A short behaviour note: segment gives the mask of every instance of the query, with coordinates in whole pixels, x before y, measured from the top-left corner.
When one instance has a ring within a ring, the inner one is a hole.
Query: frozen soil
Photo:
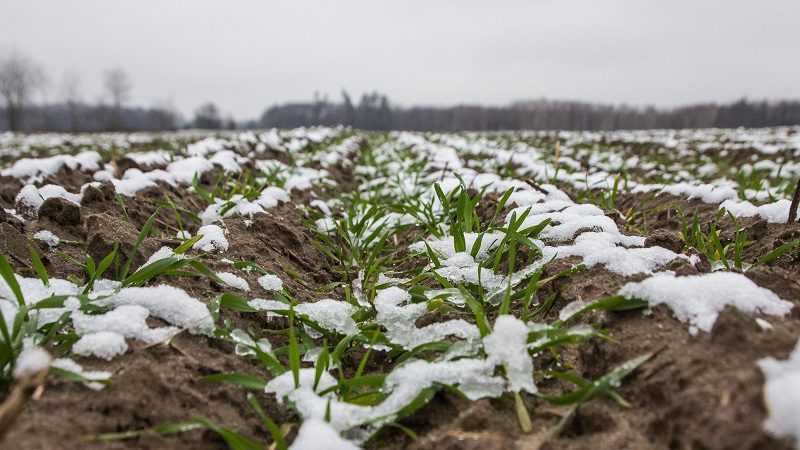
[[[800,259],[791,254],[745,273],[748,278],[797,306],[785,318],[764,317],[773,327],[766,331],[750,317],[729,307],[721,314],[710,333],[689,334],[686,324],[675,319],[667,307],[620,313],[596,312],[582,319],[608,331],[611,339],[593,341],[564,349],[562,364],[591,380],[630,359],[651,352],[655,355],[625,380],[618,391],[631,406],[625,407],[601,397],[582,406],[553,433],[569,409],[550,405],[531,395],[523,395],[533,423],[532,433],[521,433],[511,396],[470,401],[453,392],[442,391],[417,412],[399,422],[416,433],[416,440],[394,427],[387,427],[365,444],[365,448],[402,449],[671,449],[792,449],[792,441],[772,438],[762,427],[767,414],[763,398],[764,378],[755,361],[766,356],[786,359],[800,335]],[[183,332],[167,343],[148,346],[130,341],[132,350],[108,363],[90,358],[75,358],[88,369],[112,371],[112,384],[99,392],[88,392],[84,386],[50,377],[43,389],[28,403],[1,445],[7,449],[226,449],[225,441],[212,432],[198,430],[171,435],[147,434],[133,439],[102,441],[91,436],[146,428],[202,416],[265,442],[271,439],[245,401],[249,392],[258,397],[277,424],[296,424],[288,429],[289,440],[295,436],[298,414],[265,393],[224,384],[202,382],[200,378],[214,373],[237,372],[265,375],[257,362],[237,356],[228,342]],[[38,219],[23,223],[0,210],[0,250],[20,275],[35,276],[29,262],[29,242],[37,246],[51,278],[80,279],[84,273],[66,257],[80,258],[86,251],[99,261],[116,243],[128,251],[145,221],[167,197],[190,211],[203,210],[203,201],[189,190],[160,183],[119,204],[109,183],[84,195],[81,207],[56,198],[41,208]],[[304,212],[290,201],[248,220],[238,217],[224,219],[231,245],[223,257],[232,261],[250,261],[279,276],[297,299],[304,301],[344,295],[338,285],[342,275],[332,269],[332,262],[316,247]],[[681,252],[679,212],[709,223],[717,212],[717,205],[663,195],[647,217],[633,224],[620,215],[609,214],[623,231],[634,226],[644,231],[649,244]],[[560,309],[571,302],[613,295],[627,282],[643,280],[645,275],[622,276],[599,265],[553,281],[540,294],[556,298],[547,317],[556,318]],[[731,240],[737,227],[743,227],[753,242],[744,257],[750,261],[800,235],[800,225],[769,224],[757,218],[733,220],[721,218],[723,239]],[[267,334],[286,328],[283,319],[267,319],[226,310],[223,317],[243,328]],[[205,278],[178,278],[169,282],[199,299],[208,299],[230,290]],[[62,185],[73,192],[90,179],[79,171],[64,170],[44,181]],[[180,243],[164,235],[147,238],[133,259],[137,266],[161,246]],[[0,203],[9,208],[22,185],[15,179],[3,176],[0,180]],[[708,264],[677,261],[666,267],[681,276],[710,272]],[[51,230],[65,241],[53,252],[31,238],[39,230]],[[569,384],[535,375],[540,392],[556,394],[572,388]],[[557,274],[580,262],[579,258],[566,258],[547,264],[543,277]],[[626,212],[649,200],[642,195],[621,196],[617,209]],[[249,297],[270,297],[251,274],[240,274],[250,285]],[[210,254],[202,261],[215,272],[228,271],[232,265]],[[171,212],[161,209],[156,222],[165,230],[179,226]],[[331,171],[341,183],[339,189],[353,189],[352,174],[341,168]],[[387,356],[375,355],[367,370],[388,366]],[[490,217],[498,195],[492,196],[479,214]],[[430,322],[471,316],[444,314],[425,318]],[[398,249],[422,237],[411,233]],[[293,193],[303,203],[308,193]],[[125,168],[137,167],[133,161],[124,160]],[[360,353],[349,355],[357,364]]]

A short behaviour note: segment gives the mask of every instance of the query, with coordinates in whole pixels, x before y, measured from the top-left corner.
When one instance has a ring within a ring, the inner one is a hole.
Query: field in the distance
[[[471,449],[792,449],[800,436],[800,258],[800,228],[791,205],[800,174],[800,128],[623,132],[367,133],[340,127],[258,132],[0,136],[0,447],[19,449],[305,449],[404,448]]]

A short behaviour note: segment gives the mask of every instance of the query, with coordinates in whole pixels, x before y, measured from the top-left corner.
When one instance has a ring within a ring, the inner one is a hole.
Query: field
[[[792,449],[800,442],[800,229],[796,216],[800,162],[800,128],[620,132],[370,133],[343,128],[311,128],[260,132],[62,135],[0,135],[0,414],[0,447],[19,449],[430,449]]]

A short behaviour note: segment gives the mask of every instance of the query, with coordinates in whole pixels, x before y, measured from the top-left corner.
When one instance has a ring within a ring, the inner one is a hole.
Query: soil
[[[731,309],[723,311],[711,332],[690,336],[687,325],[676,320],[666,308],[658,307],[650,312],[594,313],[586,319],[608,331],[611,338],[568,348],[563,354],[561,364],[592,380],[629,359],[651,352],[656,354],[625,381],[618,391],[631,405],[625,408],[607,398],[598,398],[580,407],[559,433],[551,432],[569,411],[524,395],[533,423],[533,433],[525,434],[520,431],[512,397],[470,402],[451,392],[441,391],[427,405],[400,423],[418,434],[415,440],[397,428],[387,427],[365,445],[369,448],[401,449],[634,449],[792,449],[791,441],[773,439],[761,427],[767,412],[762,398],[763,378],[755,362],[766,356],[786,358],[800,335],[800,307],[786,318],[763,317],[775,327],[765,332],[751,318]],[[271,439],[248,406],[244,388],[200,381],[200,377],[221,372],[242,372],[266,376],[256,363],[235,355],[230,343],[183,332],[169,343],[146,347],[131,340],[132,351],[109,362],[77,358],[86,368],[113,372],[111,386],[93,393],[80,384],[49,378],[43,391],[27,405],[6,438],[3,449],[224,449],[228,446],[213,432],[194,431],[165,436],[152,433],[133,439],[109,441],[89,440],[92,435],[136,430],[201,416],[267,443]],[[80,208],[62,200],[48,200],[38,218],[24,225],[9,215],[0,215],[0,250],[19,273],[32,275],[27,244],[37,230],[48,229],[67,240],[54,251],[37,246],[51,277],[80,279],[86,275],[69,258],[82,260],[87,251],[97,262],[118,243],[127,256],[144,222],[168,198],[186,210],[201,211],[206,204],[189,190],[163,184],[118,202],[109,184],[87,190]],[[341,294],[341,278],[317,247],[303,211],[289,202],[247,221],[241,218],[225,219],[230,245],[226,259],[254,262],[283,279],[288,291],[302,302]],[[614,294],[625,283],[644,277],[623,277],[598,266],[553,281],[540,292],[540,298],[555,295],[552,317],[567,303]],[[716,216],[717,206],[665,195],[661,207],[637,227],[644,226],[649,243],[681,252],[679,210],[706,223]],[[744,257],[749,262],[800,234],[800,225],[768,224],[757,219],[723,220],[722,239],[731,240],[736,229],[743,226],[753,242]],[[800,306],[800,259],[796,252],[745,274],[756,283]],[[178,222],[171,209],[158,210],[156,231],[132,257],[136,266],[162,245],[174,244]],[[169,281],[199,299],[211,299],[226,290],[207,279],[179,278]],[[241,327],[259,331],[282,330],[286,324],[228,311],[225,317]],[[276,423],[298,423],[297,415],[261,392],[253,392]],[[86,180],[84,175],[65,170],[45,181],[61,184],[74,192]],[[5,177],[0,178],[0,203],[9,208],[21,184]],[[571,385],[536,374],[538,388],[544,393],[561,393]],[[240,273],[250,285],[249,297],[271,298],[257,283],[258,273]],[[580,261],[573,257],[548,264],[544,277],[559,273]],[[669,267],[680,275],[691,275],[710,269],[681,262]],[[636,206],[642,197],[622,195],[617,209],[623,211]],[[232,270],[230,266],[210,256],[203,261],[214,271]],[[352,179],[352,172],[339,166],[331,171],[337,178]],[[493,206],[479,210],[484,222],[494,215]],[[622,230],[632,226],[622,215],[615,217]],[[387,361],[378,355],[367,368],[377,368]],[[198,228],[187,216],[181,219],[190,232]],[[444,313],[425,320],[444,320],[453,316]]]

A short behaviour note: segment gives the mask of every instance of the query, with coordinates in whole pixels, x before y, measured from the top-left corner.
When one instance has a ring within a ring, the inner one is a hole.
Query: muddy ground
[[[625,381],[619,392],[631,404],[627,408],[601,397],[579,408],[558,434],[551,431],[568,411],[526,396],[535,431],[527,435],[520,432],[511,397],[470,402],[451,392],[438,393],[430,403],[400,423],[417,433],[416,441],[396,428],[387,428],[365,446],[369,448],[466,449],[792,449],[791,442],[772,438],[761,428],[767,412],[762,397],[763,378],[755,362],[764,356],[787,357],[800,335],[800,308],[784,318],[765,317],[775,328],[765,332],[748,316],[726,309],[711,332],[690,336],[686,325],[674,319],[668,310],[658,306],[652,312],[596,313],[589,320],[609,331],[612,340],[596,340],[567,350],[564,363],[586,378],[596,378],[622,362],[651,351],[656,355]],[[205,375],[223,372],[265,373],[257,364],[235,355],[229,343],[184,332],[168,343],[148,347],[132,342],[132,350],[108,363],[83,357],[77,360],[87,368],[112,371],[112,385],[95,393],[78,384],[51,378],[27,405],[1,446],[6,449],[226,449],[226,444],[214,433],[199,430],[167,436],[151,433],[128,440],[94,441],[92,435],[136,430],[201,416],[266,442],[271,439],[247,405],[244,388],[199,381]],[[192,210],[202,210],[203,204],[192,192],[167,186],[146,190],[122,205],[115,201],[110,185],[87,196],[79,209],[62,201],[49,203],[37,219],[24,224],[7,215],[0,216],[0,249],[19,273],[32,276],[26,243],[39,229],[48,229],[73,242],[60,245],[62,256],[39,245],[51,278],[81,278],[83,273],[63,255],[79,257],[85,250],[100,258],[116,243],[133,242],[137,231],[166,195]],[[231,246],[225,258],[255,262],[283,279],[288,290],[304,301],[342,294],[331,287],[341,277],[313,244],[303,211],[289,203],[256,217],[249,227],[242,218],[226,219]],[[650,216],[633,224],[618,214],[615,218],[622,229],[643,227],[652,244],[681,251],[677,210],[710,221],[717,206],[672,197],[659,199],[662,206]],[[624,283],[642,278],[618,276],[599,266],[553,282],[544,293],[557,296],[551,316],[570,301],[614,294]],[[789,256],[746,273],[752,280],[800,306],[799,258]],[[751,218],[722,230],[729,240],[735,226],[745,226],[755,242],[746,257],[751,260],[800,234],[800,225],[767,224]],[[175,243],[167,236],[177,221],[164,210],[157,216],[164,233],[148,238],[136,259],[139,263],[160,246]],[[293,437],[299,417],[267,395],[254,391],[276,423],[288,424],[289,438]],[[170,281],[200,299],[211,299],[226,289],[204,278]],[[280,331],[285,324],[228,311],[226,318],[245,328]],[[12,180],[0,180],[0,202],[7,208],[20,186]],[[537,377],[537,384],[544,393],[572,388],[561,381]],[[66,186],[81,186],[86,180],[74,173],[64,172],[50,180]],[[709,270],[709,266],[678,264],[672,269],[683,275]],[[618,209],[622,212],[645,200],[634,196],[621,198]],[[245,277],[253,289],[249,296],[269,298],[251,275]],[[546,275],[558,273],[575,261],[563,260],[548,266]],[[208,257],[205,262],[214,270],[225,270],[225,264]]]

